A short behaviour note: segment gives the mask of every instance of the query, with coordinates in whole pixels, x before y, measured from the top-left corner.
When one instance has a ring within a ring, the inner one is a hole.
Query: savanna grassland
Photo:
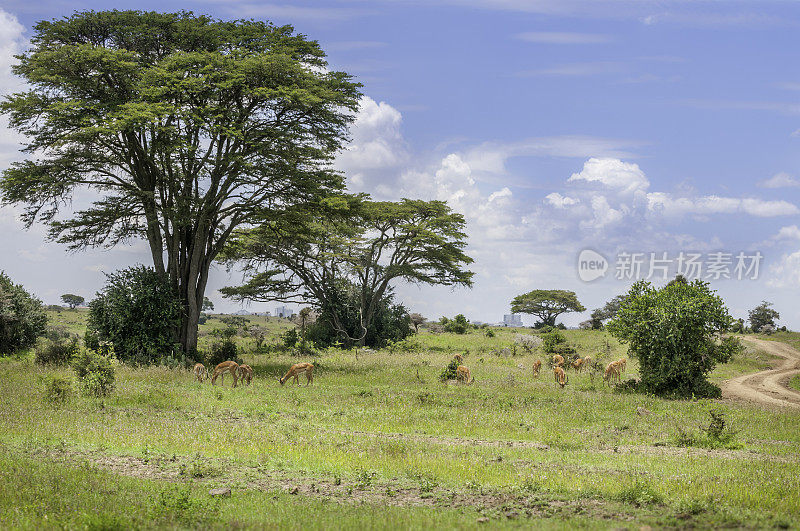
[[[326,351],[311,360],[282,353],[256,354],[252,345],[243,339],[244,360],[255,369],[253,384],[232,389],[227,376],[224,387],[197,383],[186,369],[116,367],[116,391],[102,400],[73,395],[64,405],[52,406],[44,399],[44,382],[54,374],[73,375],[69,368],[41,368],[28,359],[3,359],[4,378],[0,380],[0,528],[218,527],[372,528],[491,527],[597,528],[682,527],[799,527],[800,519],[800,413],[760,408],[726,401],[670,401],[641,395],[613,393],[598,376],[570,371],[566,388],[557,387],[545,362],[540,378],[534,378],[530,366],[545,353],[515,348],[512,330],[495,328],[495,338],[476,330],[465,335],[421,333],[404,343],[382,351]],[[626,348],[602,331],[564,331],[579,353],[608,361],[625,355]],[[713,373],[715,381],[769,366],[770,357],[751,348]],[[471,385],[444,384],[437,378],[456,351],[462,353],[476,381]],[[281,386],[276,379],[293,363],[310,360],[316,367],[313,386]],[[78,331],[82,322],[82,311],[50,314]],[[274,336],[291,326],[285,321],[253,317]],[[712,435],[710,411],[724,413],[725,433]],[[210,497],[209,488],[231,487],[230,497]],[[629,359],[626,377],[636,376],[636,362]],[[218,325],[214,318],[201,327],[201,334]]]

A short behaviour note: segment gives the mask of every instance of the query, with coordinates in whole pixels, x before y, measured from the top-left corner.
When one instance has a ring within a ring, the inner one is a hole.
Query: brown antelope
[[[571,363],[571,367],[577,371],[577,372],[581,372],[584,365],[585,361],[584,359],[579,358],[577,359]]]
[[[616,379],[618,382],[620,379],[620,375],[619,368],[616,364],[616,362],[612,362],[607,365],[604,373],[603,380],[611,386],[610,382]]]
[[[470,384],[474,382],[474,378],[471,377],[470,371],[466,366],[460,365],[456,370],[456,380],[466,384]]]
[[[624,359],[617,360],[615,363],[619,369],[620,374],[625,372],[627,359],[623,358]]]
[[[243,364],[239,366],[239,373],[238,371],[239,378],[242,383],[247,383],[249,386],[253,377],[253,369],[249,365]]]
[[[554,369],[554,376],[555,380],[562,388],[568,383],[568,379],[565,370],[560,366],[556,366]]]
[[[214,370],[211,380],[212,385],[215,385],[216,378],[220,376],[222,377],[221,383],[224,387],[224,373],[227,372],[231,374],[233,378],[233,387],[235,388],[237,385],[237,375],[239,371],[239,366],[236,362],[232,361],[226,361],[217,365]]]
[[[583,367],[585,367],[590,368],[591,366],[592,358],[589,356],[585,356],[587,357],[583,358]]]
[[[561,355],[557,354],[555,354],[552,359],[553,365],[561,367],[564,363],[564,359]]]
[[[541,360],[537,360],[534,362],[533,367],[533,371],[534,377],[538,377],[540,372],[541,366]]]
[[[456,353],[453,358],[454,360],[458,362],[458,363],[460,366],[463,362],[463,358],[461,354],[457,353]]]
[[[297,385],[299,385],[299,375],[305,373],[307,380],[307,386],[313,383],[313,374],[314,366],[310,363],[299,363],[293,365],[283,377],[279,379],[282,386],[289,378],[293,377]]]
[[[204,380],[209,378],[208,369],[201,363],[196,363],[193,369],[193,373],[197,381],[202,383]]]

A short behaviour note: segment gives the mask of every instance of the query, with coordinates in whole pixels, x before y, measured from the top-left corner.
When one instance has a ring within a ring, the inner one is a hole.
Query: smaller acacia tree
[[[212,301],[207,297],[204,297],[202,305],[202,311],[204,312],[213,311],[214,309],[214,305]]]
[[[85,301],[84,297],[78,295],[70,294],[65,294],[61,296],[61,300],[71,308],[69,309],[74,309],[78,306],[82,305]]]
[[[575,292],[562,290],[535,290],[515,297],[511,304],[511,313],[524,313],[534,315],[540,319],[540,324],[544,325],[555,326],[557,317],[563,313],[574,312],[582,312],[586,309],[578,300]]]
[[[27,292],[21,285],[14,284],[6,274],[0,271],[0,355],[9,355],[34,346],[37,338],[45,333],[47,318],[41,301]]]
[[[775,321],[780,318],[779,312],[772,308],[772,303],[767,301],[763,301],[760,305],[749,311],[748,315],[752,330],[755,332],[761,332],[763,327],[767,326],[771,326],[774,331],[776,327]]]
[[[704,282],[697,280],[690,283],[680,279],[658,289],[645,281],[639,281],[632,286],[616,317],[606,326],[610,333],[624,343],[629,343],[629,352],[639,360],[642,390],[659,395],[678,397],[702,397],[713,398],[721,396],[721,389],[707,381],[706,376],[719,363],[727,362],[741,346],[737,339],[732,337],[720,339],[722,332],[728,331],[732,324],[732,319],[721,298]]]
[[[418,333],[419,326],[425,323],[427,319],[419,313],[409,313],[409,317],[411,324],[414,328],[414,333]]]

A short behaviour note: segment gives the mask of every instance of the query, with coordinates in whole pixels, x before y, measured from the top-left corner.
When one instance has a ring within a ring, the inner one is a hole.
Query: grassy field
[[[498,328],[493,339],[478,330],[463,336],[423,333],[390,351],[327,351],[312,360],[316,367],[314,386],[279,385],[276,378],[299,359],[283,354],[244,354],[256,377],[251,386],[234,388],[195,383],[186,369],[117,367],[117,390],[103,401],[75,396],[65,406],[53,407],[44,400],[44,382],[54,374],[72,375],[68,368],[41,368],[27,359],[2,361],[0,433],[0,527],[309,527],[410,528],[491,526],[563,528],[698,527],[800,527],[800,414],[716,401],[668,401],[646,396],[614,393],[588,374],[569,373],[568,387],[560,390],[545,366],[539,379],[532,376],[532,361],[546,357],[540,352],[513,354],[514,333],[532,333]],[[565,331],[581,354],[607,360],[624,356],[625,348],[601,331]],[[764,354],[751,349],[714,372],[713,380],[758,370],[771,362]],[[455,352],[463,353],[475,379],[474,385],[442,384],[437,377]],[[723,442],[706,436],[711,410],[722,411],[732,432]],[[213,499],[207,491],[216,487],[231,487],[231,497]],[[289,325],[274,319],[265,324],[274,335]],[[635,375],[636,364],[630,359],[627,376]],[[82,312],[60,312],[73,318]]]

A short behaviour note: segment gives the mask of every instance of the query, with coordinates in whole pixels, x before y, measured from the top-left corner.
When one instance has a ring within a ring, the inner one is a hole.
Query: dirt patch
[[[783,358],[777,367],[751,374],[745,375],[725,381],[722,385],[723,397],[771,407],[788,408],[796,410],[800,409],[800,393],[788,387],[788,383],[793,375],[800,373],[800,352],[788,345],[783,343],[758,339],[745,336],[744,340],[774,356]]]

